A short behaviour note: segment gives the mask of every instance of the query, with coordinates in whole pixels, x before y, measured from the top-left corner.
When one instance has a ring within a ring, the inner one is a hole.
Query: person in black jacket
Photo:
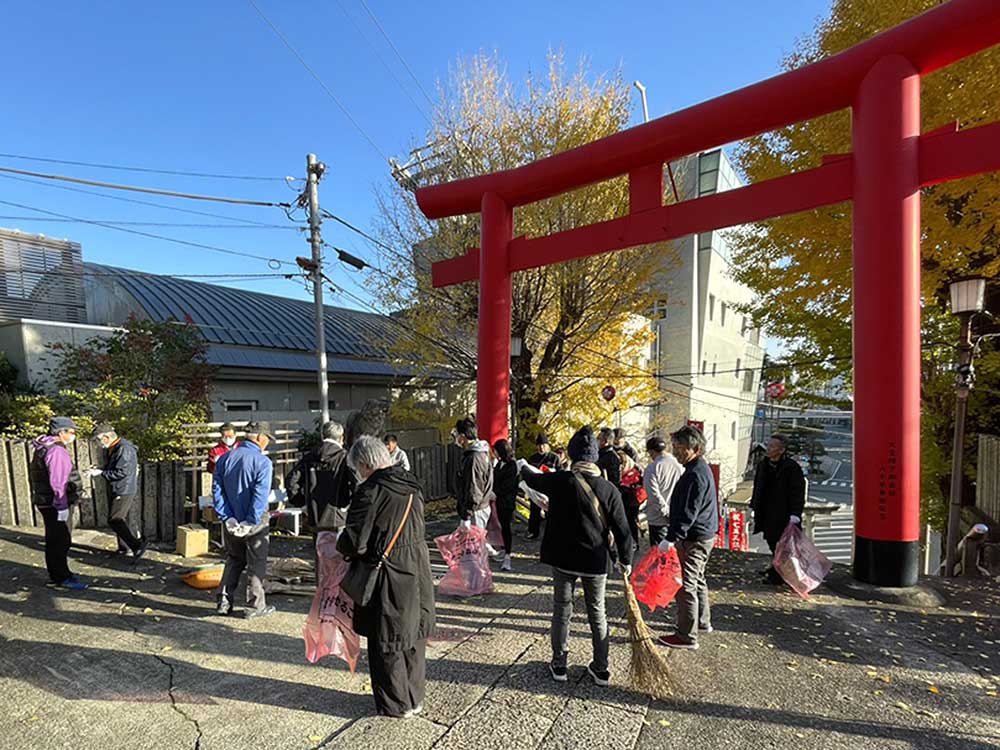
[[[617,488],[602,477],[598,465],[598,446],[591,426],[580,428],[569,442],[568,451],[572,461],[571,470],[551,473],[534,473],[522,468],[522,477],[528,485],[549,497],[548,519],[541,547],[541,561],[552,567],[554,588],[551,639],[553,655],[549,669],[555,682],[566,682],[569,632],[576,581],[582,580],[588,619],[592,635],[593,659],[587,670],[596,685],[609,685],[608,656],[609,644],[605,605],[606,578],[612,570],[615,554],[619,568],[627,576],[630,570],[634,546],[621,497]],[[614,550],[609,545],[609,535],[613,538]]]
[[[116,532],[118,545],[116,554],[125,554],[131,551],[134,561],[140,559],[147,551],[147,541],[139,539],[129,526],[128,516],[138,494],[138,457],[136,447],[128,440],[118,436],[115,429],[110,424],[102,424],[95,427],[94,436],[105,451],[105,461],[103,470],[93,465],[88,473],[92,477],[102,476],[108,482],[111,505],[108,525]]]
[[[344,427],[340,424],[332,421],[322,425],[322,442],[303,456],[288,473],[285,479],[290,504],[299,507],[307,507],[309,522],[314,534],[322,530],[337,530],[343,526],[347,515],[347,509],[354,487],[354,479],[346,461],[347,453],[343,446]]]
[[[508,440],[500,439],[493,444],[493,451],[497,461],[494,467],[494,477],[493,486],[496,497],[496,505],[504,546],[504,556],[501,566],[502,571],[512,571],[512,531],[511,526],[515,509],[519,480],[519,475],[513,449]]]
[[[683,585],[677,597],[678,608],[676,632],[658,639],[660,643],[672,648],[698,649],[698,632],[707,633],[712,632],[711,618],[705,569],[719,529],[719,516],[717,491],[713,475],[703,456],[705,441],[703,434],[695,427],[685,426],[672,435],[672,452],[684,469],[671,494],[669,521],[666,539],[659,544],[659,549],[665,552],[675,545],[682,569]]]
[[[537,452],[528,459],[528,463],[535,467],[544,471],[555,471],[561,468],[560,461],[558,455],[551,451],[548,436],[544,433],[539,433],[536,439]],[[542,525],[542,509],[537,505],[531,502],[529,510],[529,518],[527,539],[536,540],[540,537]]]
[[[805,479],[800,466],[787,454],[787,437],[779,433],[771,436],[766,448],[766,458],[760,462],[755,473],[751,506],[754,532],[761,532],[768,544],[772,555],[779,540],[789,523],[800,524],[805,504]],[[771,565],[764,571],[767,582],[777,585],[782,583],[782,579]]]
[[[478,439],[476,424],[472,419],[459,419],[456,424],[456,440],[463,450],[458,479],[456,483],[456,508],[461,524],[468,527],[473,525],[482,528],[487,528],[491,513],[491,502],[495,496],[493,485],[493,468],[489,453],[491,448],[487,441]],[[496,550],[491,550],[490,555],[494,554]]]
[[[353,627],[358,634],[366,637],[373,696],[378,714],[406,718],[421,712],[425,691],[425,662],[426,640],[435,627],[434,592],[427,544],[425,540],[424,501],[419,480],[399,466],[394,466],[384,443],[372,436],[361,436],[354,441],[347,460],[362,481],[351,500],[346,524],[337,541],[337,550],[348,559],[360,558],[377,564],[400,526],[402,532],[383,565],[374,595],[367,606],[354,606]],[[412,496],[412,505],[407,516],[406,507]]]
[[[599,454],[597,464],[601,471],[603,476],[618,489],[620,489],[621,479],[621,463],[614,447],[614,434],[612,429],[606,427],[601,429],[598,436]]]

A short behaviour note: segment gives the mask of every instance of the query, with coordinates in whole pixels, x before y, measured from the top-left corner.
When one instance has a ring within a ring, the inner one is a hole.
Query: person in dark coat
[[[494,442],[493,451],[497,461],[494,467],[494,490],[496,497],[496,504],[504,546],[504,556],[501,566],[502,571],[512,571],[512,531],[511,526],[515,509],[519,482],[519,474],[513,448],[507,440],[501,439]]]
[[[593,659],[586,670],[596,685],[606,686],[611,682],[608,667],[609,638],[605,609],[606,576],[612,572],[616,555],[619,568],[626,576],[630,571],[634,545],[621,496],[617,488],[602,477],[598,465],[598,446],[591,427],[587,426],[580,429],[569,442],[568,451],[573,462],[570,470],[551,473],[534,473],[522,468],[522,477],[528,486],[549,496],[548,519],[541,547],[541,561],[552,567],[554,588],[551,639],[553,655],[549,669],[555,682],[568,681],[567,663],[570,625],[576,582],[582,581],[593,646]],[[609,545],[609,535],[613,539],[614,549]]]
[[[705,571],[719,528],[718,494],[711,470],[704,458],[705,439],[700,430],[692,426],[684,426],[671,436],[673,454],[684,468],[684,472],[674,486],[671,496],[667,536],[657,547],[663,552],[668,552],[675,545],[682,570],[682,587],[677,596],[678,611],[676,632],[658,639],[661,644],[672,648],[697,649],[699,633],[713,632]]]
[[[621,479],[621,463],[614,447],[614,434],[612,429],[606,427],[601,429],[598,438],[599,451],[597,464],[601,471],[603,476],[617,488],[620,489]]]
[[[761,532],[768,544],[772,555],[780,538],[789,523],[800,524],[805,504],[806,483],[801,467],[788,454],[786,436],[776,433],[769,439],[766,449],[766,459],[761,461],[755,473],[751,505],[754,533]],[[764,573],[767,582],[777,585],[782,583],[782,579],[773,566],[769,566]]]
[[[459,474],[456,485],[456,507],[459,518],[463,525],[487,528],[491,513],[491,502],[495,496],[493,485],[493,469],[490,454],[490,446],[487,441],[478,439],[476,425],[472,419],[459,419],[456,424],[456,440],[463,450]],[[496,550],[490,550],[491,556]]]
[[[556,471],[563,467],[557,454],[551,451],[548,436],[544,433],[539,433],[536,439],[536,452],[528,460],[529,464],[543,471]],[[540,537],[542,525],[542,509],[534,503],[530,503],[527,539],[536,540]]]
[[[147,540],[141,541],[129,526],[128,517],[138,494],[138,456],[136,446],[129,441],[117,435],[116,431],[110,424],[101,424],[95,430],[93,435],[105,451],[104,469],[93,466],[87,473],[92,477],[102,476],[108,483],[111,502],[108,525],[115,531],[117,538],[117,554],[124,554],[131,551],[134,561],[140,559],[147,551]]]
[[[402,522],[404,528],[383,566],[375,592],[368,606],[354,606],[353,629],[367,639],[371,684],[377,712],[382,715],[407,718],[421,712],[425,691],[425,663],[426,641],[435,626],[434,593],[428,549],[425,539],[424,500],[420,482],[412,474],[393,464],[387,448],[374,436],[357,437],[349,452],[348,462],[361,481],[351,500],[346,524],[337,542],[337,550],[348,559],[362,558],[377,564]],[[403,523],[408,501],[412,495],[412,506]]]
[[[322,441],[302,457],[287,474],[285,481],[290,505],[307,508],[310,525],[315,533],[321,530],[337,530],[343,526],[346,519],[348,505],[354,488],[354,480],[346,460],[347,453],[343,446],[344,427],[340,424],[333,421],[324,424],[321,431]]]

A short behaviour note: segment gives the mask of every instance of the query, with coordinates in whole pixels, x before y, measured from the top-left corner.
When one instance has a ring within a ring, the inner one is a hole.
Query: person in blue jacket
[[[269,543],[269,525],[268,500],[271,490],[273,471],[272,463],[265,453],[268,446],[274,440],[269,422],[250,422],[246,428],[246,437],[237,447],[217,460],[213,477],[213,497],[215,510],[225,527],[226,564],[218,594],[217,614],[232,615],[236,589],[243,571],[248,568],[247,595],[248,608],[243,616],[248,619],[269,615],[276,609],[266,604],[264,584]]]

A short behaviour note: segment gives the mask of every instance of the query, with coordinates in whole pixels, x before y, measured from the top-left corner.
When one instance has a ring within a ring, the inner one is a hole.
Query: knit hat
[[[568,444],[567,451],[572,462],[586,462],[595,463],[598,461],[599,451],[597,441],[592,428],[588,425],[581,428],[573,435]]]
[[[550,444],[546,434],[544,432],[538,434],[535,444],[538,446],[545,444]]]

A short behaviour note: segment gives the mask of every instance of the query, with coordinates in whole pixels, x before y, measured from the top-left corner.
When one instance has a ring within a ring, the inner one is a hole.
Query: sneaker
[[[568,671],[565,665],[561,665],[553,662],[549,666],[550,672],[554,681],[559,682],[568,682]]]
[[[75,591],[82,591],[88,589],[88,584],[81,581],[74,576],[72,576],[55,585],[59,588]]]
[[[512,571],[512,558],[510,554],[505,554],[501,566],[501,571],[505,571],[508,572]]]
[[[610,685],[610,673],[608,670],[600,671],[596,671],[592,662],[587,668],[587,672],[591,677],[596,685],[604,687]]]
[[[233,614],[233,606],[226,604],[219,604],[216,609],[216,615],[221,616],[229,616]]]
[[[710,633],[714,632],[714,628],[710,625],[704,628],[700,627],[698,629],[699,633],[711,634]]]
[[[244,612],[244,619],[254,619],[267,616],[275,613],[276,609],[272,604],[260,609],[249,609]]]
[[[143,557],[147,551],[148,547],[148,543],[147,540],[143,539],[140,546],[138,550],[133,553],[133,563],[135,563]]]
[[[414,708],[407,711],[401,717],[405,719],[411,718],[420,714],[424,711],[421,705],[419,705]]]
[[[698,650],[698,643],[682,637],[675,633],[666,636],[662,636],[656,640],[659,644],[671,648],[691,650]]]

